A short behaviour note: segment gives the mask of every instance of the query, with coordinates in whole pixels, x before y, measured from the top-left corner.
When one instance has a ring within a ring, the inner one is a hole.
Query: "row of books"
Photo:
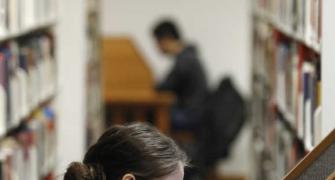
[[[40,33],[17,40],[5,43],[0,46],[0,135],[5,134],[7,130],[15,127],[20,124],[21,120],[29,116],[33,110],[37,108],[42,103],[54,95],[56,87],[56,74],[57,69],[53,54],[53,37],[47,32]]]
[[[262,12],[263,15],[269,16],[268,18],[272,20],[275,24],[286,32],[295,36],[307,43],[309,45],[315,44],[320,45],[321,39],[321,33],[322,29],[321,25],[322,7],[322,0],[254,0],[254,7],[255,11]]]
[[[51,20],[55,17],[56,11],[56,0],[0,0],[0,37],[7,36],[9,34],[13,34],[24,31],[24,30],[32,28]]]
[[[275,73],[274,78],[275,76],[273,87],[275,87],[275,101],[280,111],[286,115],[286,118],[297,131],[298,137],[305,140],[306,148],[311,149],[318,143],[318,138],[320,138],[321,118],[321,76],[320,57],[300,44],[293,41],[277,32],[274,32],[275,43],[273,46],[274,59]]]
[[[265,23],[261,22],[255,37],[260,39],[255,40],[255,57],[257,65],[258,72],[261,72],[260,76],[264,76],[266,82],[270,88],[273,103],[277,106],[279,111],[284,114],[287,121],[289,121],[290,125],[296,129],[298,136],[306,141],[307,147],[315,146],[318,142],[320,137],[321,97],[321,65],[320,56],[307,48],[303,45],[293,40]]]
[[[256,18],[254,27],[253,56],[253,118],[255,134],[255,142],[263,142],[262,149],[257,151],[262,155],[266,165],[260,165],[266,173],[269,168],[268,174],[260,177],[277,177],[273,179],[280,179],[304,156],[305,152],[313,148],[321,139],[321,78],[320,59],[319,55],[303,45],[280,32],[267,23]],[[271,163],[272,167],[266,167]]]
[[[5,180],[20,180],[24,179],[28,180],[45,179],[52,179],[52,174],[56,161],[56,147],[55,114],[52,105],[46,105],[35,112],[31,119],[21,124],[21,125],[10,137],[4,138],[0,144],[0,179]]]

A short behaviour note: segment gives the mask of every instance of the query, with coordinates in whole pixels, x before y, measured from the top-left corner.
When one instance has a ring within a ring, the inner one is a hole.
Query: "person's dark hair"
[[[153,34],[156,39],[159,40],[163,38],[170,38],[178,40],[182,39],[181,35],[176,24],[173,21],[169,20],[165,20],[160,22],[154,27],[153,32]]]
[[[139,123],[123,126],[114,126],[104,133],[97,142],[88,151],[85,156],[83,163],[73,163],[69,166],[63,180],[120,180],[124,174],[130,173],[134,175],[137,180],[147,180],[162,177],[171,173],[178,168],[179,163],[187,164],[187,159],[185,153],[179,149],[179,148],[172,139],[162,134],[155,128],[150,125]]]

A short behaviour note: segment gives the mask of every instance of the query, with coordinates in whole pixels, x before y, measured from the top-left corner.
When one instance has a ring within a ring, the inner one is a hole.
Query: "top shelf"
[[[321,44],[319,43],[315,43],[311,42],[305,38],[303,34],[296,33],[296,32],[286,25],[282,23],[275,18],[269,13],[264,10],[260,9],[254,9],[253,11],[253,15],[271,25],[278,31],[287,36],[291,38],[296,41],[301,43],[307,47],[320,54],[321,52]]]
[[[52,18],[48,20],[37,24],[28,28],[22,29],[24,30],[20,30],[17,32],[9,32],[8,34],[4,35],[0,35],[0,43],[2,43],[6,41],[22,37],[30,34],[36,31],[37,31],[49,28],[54,26],[55,24],[56,26],[56,19],[54,18]]]

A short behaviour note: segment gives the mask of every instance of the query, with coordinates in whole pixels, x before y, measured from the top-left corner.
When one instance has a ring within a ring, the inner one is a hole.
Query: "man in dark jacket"
[[[177,101],[173,107],[171,112],[172,126],[173,130],[187,129],[191,130],[196,127],[200,120],[201,119],[202,107],[207,96],[208,90],[206,77],[204,69],[200,61],[195,47],[190,45],[185,44],[180,34],[176,25],[171,21],[162,21],[153,29],[153,34],[160,50],[165,54],[174,57],[175,62],[173,67],[165,79],[157,87],[158,90],[163,91],[171,91],[176,95]]]

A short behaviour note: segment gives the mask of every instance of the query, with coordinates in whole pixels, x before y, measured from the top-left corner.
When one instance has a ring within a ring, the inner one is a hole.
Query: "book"
[[[20,13],[19,3],[23,0],[10,0],[8,1],[9,5],[9,14],[8,12],[9,19],[8,17],[9,25],[9,32],[14,33],[20,32],[19,31],[20,26],[19,17],[19,11]]]
[[[21,12],[20,17],[21,23],[20,28],[23,29],[27,29],[32,28],[35,24],[36,23],[35,20],[36,7],[35,0],[23,0],[25,1],[21,1],[20,5],[22,6],[20,8]]]
[[[322,109],[320,105],[315,111],[314,116],[314,134],[313,147],[314,147],[320,143],[322,139]]]
[[[7,115],[6,110],[6,93],[3,87],[1,85],[0,87],[0,136],[4,135],[6,132],[6,113]]]
[[[304,105],[304,116],[303,120],[304,134],[304,138],[306,147],[310,150],[313,148],[312,143],[312,132],[313,112],[313,103],[312,105],[313,97],[313,89],[314,83],[313,85],[313,80],[315,73],[315,68],[312,63],[306,61],[303,65],[303,76],[304,98],[304,102],[303,107]]]
[[[4,135],[6,133],[7,109],[7,98],[6,85],[6,81],[5,61],[3,54],[0,53],[0,112],[0,135]]]
[[[7,10],[7,0],[0,0],[0,37],[2,37],[6,35],[8,31],[7,22],[7,14],[8,16],[7,12],[8,8]]]

